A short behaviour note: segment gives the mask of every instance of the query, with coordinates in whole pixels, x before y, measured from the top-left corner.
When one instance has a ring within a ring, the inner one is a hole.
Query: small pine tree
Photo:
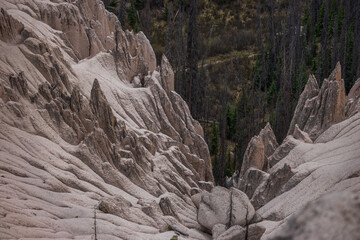
[[[226,176],[231,177],[233,175],[234,171],[233,163],[231,159],[230,149],[228,147],[227,152],[226,167],[225,174]]]
[[[130,26],[136,33],[138,29],[137,14],[136,9],[134,3],[135,2],[132,2],[128,10],[128,14],[127,14],[129,26]]]
[[[210,154],[213,156],[217,156],[219,148],[219,129],[217,124],[214,120],[211,126],[210,146]]]

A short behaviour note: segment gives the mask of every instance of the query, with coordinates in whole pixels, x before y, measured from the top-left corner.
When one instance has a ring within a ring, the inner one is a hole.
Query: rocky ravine
[[[243,159],[243,169],[227,180],[227,185],[235,187],[246,193],[256,211],[255,215],[249,222],[248,229],[254,228],[263,229],[262,239],[360,239],[360,207],[360,113],[359,109],[360,87],[360,78],[355,84],[346,98],[345,94],[344,81],[341,77],[341,67],[339,62],[328,79],[325,79],[320,90],[314,76],[310,76],[304,91],[301,95],[290,127],[289,134],[279,147],[276,141],[273,132],[269,124],[250,141]],[[249,240],[252,237],[248,232]]]
[[[136,34],[122,30],[115,16],[107,12],[100,0],[55,1],[21,0],[0,1],[0,213],[0,239],[33,238],[94,239],[96,218],[96,239],[170,239],[176,232],[193,239],[206,239],[211,237],[201,231],[202,227],[198,224],[196,208],[191,199],[191,193],[211,188],[213,179],[209,154],[200,124],[192,118],[185,102],[173,90],[173,72],[165,56],[157,68],[154,52],[143,33]]]
[[[144,35],[122,30],[115,16],[107,12],[100,0],[5,0],[0,3],[0,239],[171,239],[175,234],[180,239],[294,239],[337,239],[340,231],[342,239],[359,239],[360,165],[360,79],[346,98],[339,64],[319,90],[315,77],[311,76],[298,104],[287,138],[279,146],[269,124],[250,141],[244,159],[243,169],[226,183],[229,188],[213,187],[210,158],[200,124],[192,118],[185,102],[173,90],[174,75],[166,57],[157,65],[152,48]]]

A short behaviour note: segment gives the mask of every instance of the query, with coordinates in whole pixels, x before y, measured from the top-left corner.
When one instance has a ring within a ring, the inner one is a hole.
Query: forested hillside
[[[172,1],[162,0],[104,0],[105,6],[117,15],[124,28],[144,32],[150,40],[159,63],[162,53],[166,55],[174,69],[175,75],[175,90],[186,100],[194,117],[201,122],[205,130],[205,136],[211,152],[214,169],[214,177],[219,184],[223,184],[225,175],[231,175],[235,169],[239,169],[247,144],[252,136],[257,133],[269,121],[279,142],[286,136],[298,98],[306,83],[310,73],[314,73],[320,87],[323,79],[328,76],[339,60],[342,64],[342,76],[345,80],[346,92],[359,76],[360,11],[360,2],[356,0],[233,0],[220,1],[216,0],[176,0]]]

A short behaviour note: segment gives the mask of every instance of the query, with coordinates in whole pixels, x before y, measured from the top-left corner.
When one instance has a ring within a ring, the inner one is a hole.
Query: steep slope
[[[360,115],[358,111],[359,85],[355,84],[346,100],[344,93],[344,80],[341,80],[340,63],[330,76],[329,80],[325,80],[320,90],[314,82],[314,77],[310,77],[307,85],[301,96],[292,121],[293,131],[270,158],[270,168],[267,174],[263,179],[259,180],[251,200],[257,210],[259,225],[268,228],[261,239],[281,239],[286,238],[307,239],[311,238],[322,239],[337,238],[340,232],[343,239],[356,239],[360,237],[356,229],[360,228],[359,216],[359,212],[351,213],[350,206],[356,208],[360,195]],[[299,128],[304,128],[304,132]],[[313,138],[314,142],[309,138]]]
[[[122,30],[114,15],[106,12],[100,0],[85,0],[69,1],[8,0],[0,2],[0,164],[0,238],[70,238],[91,239],[95,236],[100,239],[170,239],[177,232],[195,239],[207,239],[208,235],[201,233],[196,214],[196,208],[190,198],[191,194],[211,186],[212,176],[209,154],[200,124],[191,117],[188,107],[178,94],[172,91],[173,81],[171,66],[164,59],[161,68],[157,68],[155,56],[149,42],[141,32],[137,34]]]
[[[250,219],[249,229],[257,229],[254,239],[259,239],[259,232],[262,239],[359,239],[360,215],[358,210],[360,198],[360,143],[359,82],[355,83],[346,99],[344,91],[344,80],[341,79],[340,63],[330,76],[328,81],[326,78],[320,90],[315,78],[311,76],[299,100],[291,125],[289,134],[279,147],[271,140],[273,135],[271,127],[267,125],[249,144],[243,160],[244,164],[242,169],[231,178],[227,179],[227,185],[236,187],[245,193],[256,210],[255,218]],[[240,236],[246,234],[244,229],[237,233],[233,230],[224,228],[225,233]],[[264,149],[271,149],[270,154],[266,156]],[[269,162],[267,167],[263,167],[265,162]]]

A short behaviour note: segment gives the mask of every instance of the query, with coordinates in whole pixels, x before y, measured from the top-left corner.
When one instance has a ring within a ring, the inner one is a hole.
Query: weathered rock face
[[[269,167],[270,169],[289,154],[291,150],[293,150],[295,147],[303,142],[308,143],[312,143],[312,141],[309,137],[308,134],[300,130],[296,125],[294,132],[294,136],[292,135],[287,136],[283,141],[283,142],[275,151],[269,158]]]
[[[268,159],[273,153],[278,146],[277,140],[269,123],[268,122],[264,129],[261,130],[259,135],[254,137],[251,139],[245,152],[240,172],[240,177],[242,177],[249,168],[252,167],[260,170],[264,170],[268,168]]]
[[[360,79],[358,79],[355,83],[353,87],[351,89],[347,97],[346,108],[346,117],[350,117],[354,115],[359,112],[360,112]]]
[[[174,91],[174,73],[170,64],[168,60],[164,54],[162,57],[161,63],[161,67],[160,71],[161,73],[162,85],[169,96],[170,92],[170,91]]]
[[[203,189],[211,190],[213,181],[209,152],[203,137],[201,125],[191,117],[189,109],[180,96],[173,91],[173,72],[165,57],[160,68],[160,72],[156,71],[156,59],[150,44],[143,33],[136,34],[122,30],[114,15],[106,11],[101,0],[53,1],[36,1],[6,0],[0,2],[0,136],[1,201],[1,215],[0,238],[77,238],[90,238],[94,236],[94,213],[97,219],[98,239],[113,238],[130,239],[169,239],[177,232],[190,238],[208,239],[209,235],[200,232],[201,227],[197,221],[197,209],[191,198],[195,188],[200,195]],[[135,77],[140,81],[137,85],[132,81]]]
[[[360,235],[358,231],[360,227],[360,196],[351,192],[333,193],[325,196],[315,201],[310,203],[301,210],[301,212],[295,213],[282,229],[271,234],[268,239],[297,239],[301,240],[310,239],[330,239],[334,238],[349,239],[358,239]]]
[[[285,164],[283,167],[274,172],[267,176],[263,177],[262,181],[256,189],[251,199],[251,203],[252,203],[255,209],[257,209],[263,206],[271,200],[278,196],[282,193],[288,189],[284,189],[285,184],[290,180],[294,173],[289,166]],[[276,216],[270,216],[276,218]]]
[[[225,188],[221,187],[214,187],[210,193],[204,192],[202,195],[201,201],[199,205],[198,215],[197,217],[198,221],[202,226],[211,231],[216,224],[222,224],[230,227],[235,225],[239,225],[243,226],[249,223],[253,217],[255,213],[254,209],[245,193],[242,192],[237,189],[233,188],[229,190]]]
[[[115,129],[117,125],[116,119],[113,114],[110,106],[100,87],[99,83],[97,79],[95,79],[93,85],[91,92],[90,99],[90,106],[93,113],[98,120],[98,124],[100,128],[102,128],[107,135],[110,141],[114,143],[116,138]]]
[[[333,124],[343,121],[345,118],[345,109],[346,101],[344,81],[341,77],[341,67],[339,62],[327,80],[325,79],[317,96],[315,95],[317,91],[317,86],[315,78],[311,75],[310,77],[304,91],[300,97],[295,113],[288,132],[291,134],[294,130],[296,123],[300,129],[308,133],[311,139],[314,140]]]
[[[245,193],[251,199],[253,195],[257,188],[267,180],[269,176],[268,177],[269,174],[265,172],[258,169],[253,168],[249,168],[243,177],[244,178],[239,179],[238,186],[239,189]]]
[[[332,213],[331,207],[325,207],[327,204],[322,200],[308,211],[305,205],[321,197],[333,193],[340,193],[344,195],[350,196],[352,191],[355,195],[359,196],[360,184],[360,165],[358,160],[360,156],[359,145],[359,123],[360,115],[359,113],[346,120],[332,126],[319,136],[316,141],[312,144],[301,142],[294,147],[287,155],[271,168],[269,177],[286,168],[290,170],[291,174],[279,182],[279,186],[273,189],[279,189],[273,199],[263,199],[271,194],[271,191],[258,195],[259,203],[264,200],[262,206],[257,211],[257,221],[264,219],[268,220],[258,223],[268,228],[263,236],[264,240],[271,236],[278,237],[287,237],[292,238],[299,233],[299,239],[313,238],[318,239],[323,239],[323,233],[326,239],[338,237],[338,232],[326,231],[320,229],[327,229],[343,224],[342,215],[350,205],[346,200],[335,200],[336,207],[341,213]],[[282,221],[286,223],[286,228],[281,227],[277,228],[275,222]],[[254,197],[251,200],[255,207],[258,207]],[[311,216],[316,213],[319,218]],[[322,205],[327,209],[320,210]],[[263,189],[261,184],[257,190]],[[329,195],[328,201],[334,196]]]
[[[314,75],[310,75],[307,83],[305,86],[304,90],[300,96],[288,131],[288,135],[290,135],[294,132],[296,123],[298,125],[300,129],[304,128],[307,121],[310,116],[315,100],[319,93],[319,87],[316,79]]]
[[[301,130],[298,126],[299,125],[295,125],[295,127],[294,131],[292,135],[295,139],[302,141],[306,143],[313,143],[313,142],[310,138],[308,134],[306,132],[302,131]]]

